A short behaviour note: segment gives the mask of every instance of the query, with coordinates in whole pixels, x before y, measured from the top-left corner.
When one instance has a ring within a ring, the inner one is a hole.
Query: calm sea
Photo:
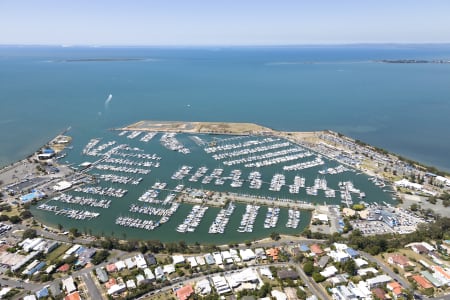
[[[448,132],[450,109],[450,64],[384,64],[373,61],[383,59],[450,59],[450,45],[402,46],[381,45],[373,46],[282,47],[234,48],[112,48],[0,47],[0,165],[6,165],[31,153],[50,138],[67,127],[72,126],[70,135],[84,142],[93,136],[104,134],[105,129],[124,125],[143,119],[254,122],[276,129],[302,131],[331,129],[422,162],[450,171],[450,141]],[[79,61],[83,59],[114,59],[114,61]],[[113,97],[107,107],[104,103],[110,93]],[[137,58],[142,60],[125,61],[124,58]]]

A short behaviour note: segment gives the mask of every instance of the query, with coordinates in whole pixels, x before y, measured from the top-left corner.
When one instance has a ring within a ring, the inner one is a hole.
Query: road
[[[399,275],[395,273],[387,266],[386,266],[384,261],[367,253],[360,251],[361,256],[362,256],[369,260],[369,261],[377,263],[378,266],[380,266],[384,273],[388,274],[390,276],[395,280],[399,282],[402,286],[408,289],[412,289],[411,288],[410,284],[406,281]]]
[[[304,284],[308,287],[309,291],[310,291],[320,299],[325,300],[330,298],[324,289],[311,278],[306,275],[303,270],[300,266],[292,261],[290,261],[290,266],[294,267],[300,276]]]

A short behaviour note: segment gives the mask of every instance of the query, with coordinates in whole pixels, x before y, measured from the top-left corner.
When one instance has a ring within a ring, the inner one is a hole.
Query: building
[[[408,259],[408,258],[400,254],[395,254],[388,257],[388,263],[399,267],[403,269],[411,265]]]
[[[63,299],[66,300],[82,300],[81,296],[80,296],[78,291],[76,291],[74,292],[69,294]]]
[[[98,280],[102,283],[104,283],[108,281],[108,276],[104,269],[99,267],[100,268],[96,268],[96,272]]]
[[[420,288],[425,289],[432,288],[433,286],[430,282],[423,277],[419,275],[415,275],[411,278],[417,283]]]
[[[280,269],[282,270],[278,270],[277,275],[281,280],[288,279],[288,278],[294,280],[298,278],[299,277],[298,273],[294,270],[290,269]]]
[[[62,285],[64,290],[69,294],[77,290],[76,286],[75,285],[74,281],[72,277],[68,277],[68,278],[62,280]]]
[[[432,270],[434,271],[433,276],[441,282],[447,285],[449,285],[450,283],[450,274],[440,266],[432,266]]]
[[[367,284],[369,289],[374,289],[372,288],[383,286],[389,282],[393,280],[392,279],[390,276],[386,275],[382,274],[384,275],[379,275],[373,278],[367,279]]]
[[[322,255],[324,252],[318,244],[314,244],[310,246],[310,251],[315,255]]]
[[[399,297],[403,294],[403,289],[401,285],[397,282],[394,281],[387,284],[386,287],[389,291],[391,291],[395,299],[396,299]]]
[[[195,293],[199,294],[204,296],[210,294],[212,290],[208,279],[204,279],[197,282],[195,288]]]
[[[187,300],[194,292],[194,291],[191,285],[187,285],[182,287],[177,290],[176,291],[176,295],[179,300]]]

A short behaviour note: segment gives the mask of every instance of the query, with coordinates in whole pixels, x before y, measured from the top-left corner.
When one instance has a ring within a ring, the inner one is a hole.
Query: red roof
[[[68,295],[63,299],[65,300],[81,300],[81,298],[78,291],[76,291]]]
[[[64,264],[57,269],[58,272],[66,272],[70,269],[70,265],[66,263],[67,264]]]
[[[402,286],[397,282],[391,282],[387,284],[387,288],[392,291],[395,295],[398,295],[402,293]]]
[[[314,244],[310,246],[310,248],[311,252],[312,252],[317,255],[319,255],[323,253],[323,251],[318,244]]]
[[[419,275],[415,275],[411,277],[419,284],[421,288],[426,289],[431,288],[433,287],[431,283],[423,277]]]
[[[106,268],[107,272],[111,272],[109,273],[117,271],[117,268],[115,264],[113,263],[109,264],[106,266]]]
[[[274,260],[278,260],[279,250],[278,248],[271,248],[266,250],[266,255],[270,256]]]
[[[183,300],[187,300],[192,293],[194,293],[192,286],[188,285],[182,287],[176,291],[176,296],[177,294],[178,299]]]
[[[385,294],[386,294],[384,290],[380,288],[376,288],[372,290],[372,293],[376,295],[375,296],[379,299],[382,300],[386,299]]]
[[[408,258],[402,255],[398,254],[395,254],[390,257],[391,258],[393,263],[402,266],[407,266],[409,265],[409,261]]]

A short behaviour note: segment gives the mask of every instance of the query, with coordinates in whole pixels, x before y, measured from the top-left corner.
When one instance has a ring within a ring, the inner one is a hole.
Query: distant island
[[[384,59],[386,60],[376,60],[375,62],[381,63],[400,64],[446,64],[450,63],[450,60],[426,60],[406,59],[397,59],[393,60],[389,59]]]
[[[62,62],[111,62],[130,61],[142,61],[146,59],[142,58],[83,58],[81,59],[70,59],[62,60]]]

